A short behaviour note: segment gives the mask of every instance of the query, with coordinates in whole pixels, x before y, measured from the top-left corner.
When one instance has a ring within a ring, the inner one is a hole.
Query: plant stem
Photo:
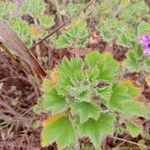
[[[131,141],[124,139],[112,136],[110,136],[111,138],[121,141],[134,145],[141,146],[139,147],[147,148],[147,146],[146,146],[142,144],[141,144]]]
[[[41,54],[39,45],[36,45],[36,47],[37,59],[39,60],[40,66],[41,64]],[[34,19],[35,25],[38,26],[38,24],[37,19]],[[39,39],[37,39],[36,42],[39,42]]]

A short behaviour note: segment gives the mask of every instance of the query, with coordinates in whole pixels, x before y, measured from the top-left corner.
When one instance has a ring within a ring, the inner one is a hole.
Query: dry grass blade
[[[8,25],[4,22],[0,22],[0,42],[1,42],[10,50],[11,50],[10,52],[16,55],[17,56],[18,56],[29,65],[34,72],[38,75],[42,76],[46,76],[46,74],[44,70],[37,60],[34,56],[25,45],[20,39],[17,35],[17,34],[12,31]]]

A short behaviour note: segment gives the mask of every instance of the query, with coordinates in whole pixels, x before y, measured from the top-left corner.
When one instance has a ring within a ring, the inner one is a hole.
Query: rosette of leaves
[[[120,20],[116,19],[110,19],[108,20],[104,20],[100,21],[100,22],[97,27],[97,30],[101,33],[100,35],[102,36],[103,40],[107,42],[111,42],[113,40],[117,39],[119,36],[120,35],[125,32],[126,27],[124,26],[126,26],[124,22]]]
[[[78,3],[72,4],[74,3],[68,3],[66,7],[65,6],[66,13],[69,17],[73,17],[75,14],[79,14],[84,7],[85,7],[85,3]]]
[[[124,10],[121,14],[119,18],[123,19],[124,20],[129,24],[131,25],[135,25],[136,24],[142,20],[142,18],[147,18],[149,14],[149,9],[145,2],[142,0],[138,0],[140,1],[130,2],[130,6],[129,4],[127,8],[126,6],[126,10],[125,8]]]
[[[143,22],[141,24],[141,21],[147,18],[148,18],[148,14],[149,10],[148,7],[143,0],[135,1],[133,2],[125,0],[112,0],[111,2],[109,1],[105,1],[100,3],[99,6],[99,11],[101,11],[100,20],[98,23],[97,28],[104,41],[110,42],[113,41],[113,42],[117,41],[117,44],[119,44],[125,47],[129,48],[133,47],[133,45],[137,44],[139,39],[139,33],[137,33],[139,29],[138,25],[141,26],[145,26]]]
[[[141,128],[137,125],[132,123],[132,119],[139,116],[146,117],[150,115],[145,113],[145,109],[143,105],[134,99],[141,93],[140,89],[134,86],[132,82],[128,80],[124,81],[119,81],[118,78],[121,71],[120,66],[117,61],[113,59],[112,55],[108,53],[101,54],[97,52],[93,52],[88,54],[87,54],[84,60],[80,58],[72,58],[69,62],[69,60],[65,58],[58,67],[57,72],[57,81],[53,82],[51,80],[45,79],[43,83],[44,99],[42,107],[44,111],[50,111],[52,114],[52,116],[45,120],[42,124],[43,127],[41,135],[41,140],[42,146],[46,146],[55,142],[56,142],[59,149],[63,149],[68,148],[76,143],[78,139],[87,138],[92,142],[96,149],[100,149],[100,144],[105,136],[113,134],[116,120],[120,116],[127,120],[128,126],[128,132],[135,136],[141,133]],[[56,86],[52,85],[52,83],[56,83],[57,82]],[[138,130],[134,130],[136,125],[137,129]]]
[[[99,7],[102,12],[101,14],[101,18],[106,19],[117,18],[119,20],[124,20],[127,24],[132,25],[137,25],[143,18],[147,18],[148,16],[149,9],[145,2],[142,0],[129,1],[127,0],[113,0],[109,1],[104,1],[100,2]]]
[[[126,58],[127,65],[127,69],[128,67],[129,72],[134,73],[134,72],[138,73],[142,71],[142,72],[146,72],[149,73],[150,71],[150,58],[146,56],[145,56],[143,52],[144,52],[143,47],[141,45],[137,45],[135,49],[128,51],[127,55],[126,53],[127,60]]]
[[[120,35],[126,31],[127,26],[126,22],[122,19],[123,20],[119,19],[118,18],[122,12],[130,3],[129,1],[119,0],[121,1],[115,0],[111,0],[113,1],[104,1],[99,4],[99,11],[101,11],[100,17],[99,21],[97,25],[97,29],[100,33],[101,37],[102,35],[103,40],[107,42],[111,42],[117,39],[118,39],[119,35]]]
[[[132,4],[131,3],[130,1],[122,0],[113,0],[109,1],[101,1],[99,5],[99,10],[102,10],[102,14],[101,17],[106,18],[115,18],[117,15],[117,17],[120,16],[121,13],[126,9],[127,9],[128,6]]]
[[[32,17],[36,17],[37,18],[39,16],[43,15],[46,9],[46,3],[42,0],[25,0],[23,4],[23,5],[20,6],[19,9],[20,14],[25,15],[23,14],[28,14],[32,16]]]
[[[78,20],[72,24],[67,31],[64,31],[58,38],[57,40],[56,38],[56,45],[55,43],[56,48],[66,48],[75,47],[73,48],[77,47],[77,48],[81,47],[81,48],[86,46],[88,42],[88,38],[90,33],[90,31],[84,22],[80,20]]]

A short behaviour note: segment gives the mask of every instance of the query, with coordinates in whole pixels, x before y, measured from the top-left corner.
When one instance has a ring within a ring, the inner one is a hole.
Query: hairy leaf
[[[81,137],[89,137],[89,138],[96,148],[99,148],[100,146],[101,141],[103,137],[109,134],[112,134],[114,127],[114,117],[111,115],[107,113],[103,113],[105,114],[101,114],[98,120],[96,121],[92,119],[90,119],[86,122],[80,125],[80,131]]]
[[[43,108],[47,110],[52,110],[54,114],[55,113],[56,113],[64,111],[67,109],[67,104],[64,97],[63,97],[59,95],[58,94],[56,90],[57,89],[51,89],[50,91],[45,93],[43,103]]]
[[[117,61],[113,59],[112,55],[109,53],[104,53],[101,58],[100,62],[98,66],[99,71],[100,69],[99,80],[110,82],[114,82],[119,74],[120,72],[120,67]]]
[[[115,83],[112,88],[112,92],[113,91],[111,96],[110,103],[109,101],[110,107],[111,109],[115,109],[121,107],[121,105],[132,100],[132,96],[129,94],[128,89],[125,85],[119,83]]]
[[[54,17],[52,16],[40,16],[39,19],[41,25],[45,28],[49,28],[53,26],[54,24]]]
[[[82,47],[80,48],[85,47],[88,42],[88,37],[90,33],[89,29],[88,28],[84,22],[80,20],[75,21],[77,22],[73,22],[73,23],[68,30],[61,34],[63,35],[59,36],[57,40],[56,41],[56,48],[63,48],[72,47],[72,46],[77,48]]]
[[[131,81],[132,80],[125,80],[121,82],[123,83],[122,84],[126,86],[128,89],[128,93],[134,98],[140,95],[141,91],[141,89],[135,86]]]
[[[73,89],[75,89],[83,84],[81,83],[83,82],[85,77],[84,78],[83,65],[83,61],[80,59],[72,59],[70,62],[66,59],[65,58],[61,64],[60,64],[59,68],[58,75],[60,79],[59,80],[59,85],[58,92],[63,95],[65,95],[71,91]]]
[[[21,7],[19,8],[22,15],[25,14],[29,14],[34,17],[39,17],[39,16],[44,14],[44,12],[46,9],[46,3],[42,0],[25,0],[23,5],[19,6]]]
[[[128,122],[127,127],[128,132],[130,133],[132,137],[136,137],[137,136],[143,132],[143,127],[144,126],[140,125],[134,123]]]
[[[73,17],[74,15],[75,14],[80,12],[81,10],[82,8],[83,10],[84,4],[85,3],[68,3],[68,5],[66,7],[66,11],[69,16]]]
[[[80,102],[82,103],[77,103],[73,105],[72,105],[71,109],[74,114],[78,114],[79,112],[80,122],[82,123],[86,121],[91,118],[94,118],[92,119],[96,120],[98,119],[100,115],[100,111],[101,111],[99,107],[93,104],[86,102]]]
[[[87,64],[89,68],[93,68],[98,65],[101,60],[101,56],[102,57],[100,53],[96,51],[91,53],[90,53],[86,55],[85,60],[85,61]]]
[[[58,39],[56,41],[56,48],[59,48],[57,49],[61,48],[65,48],[69,47],[69,39],[65,34],[61,34],[63,35],[60,35]]]
[[[150,72],[150,58],[148,57],[146,58],[145,58],[143,62],[144,64],[144,69],[146,72]]]
[[[113,91],[112,90],[112,86],[108,86],[103,88],[99,88],[97,89],[97,93],[100,97],[101,99],[102,97],[102,101],[103,99],[105,103],[106,101],[107,105],[111,97]]]
[[[127,54],[127,66],[129,71],[132,72],[139,72],[141,69],[140,62],[139,64],[138,59],[135,53],[131,51],[130,50]]]
[[[75,131],[72,125],[72,124],[67,116],[61,116],[59,117],[55,120],[47,124],[47,126],[46,126],[42,129],[41,138],[41,142],[42,146],[49,146],[47,145],[54,143],[52,142],[56,142],[58,146],[59,149],[64,149],[68,146],[70,146],[70,145],[75,143],[76,139],[76,136]]]
[[[144,22],[141,22],[138,26],[138,33],[139,37],[142,36],[142,35],[147,33],[150,29],[150,24],[143,21]]]

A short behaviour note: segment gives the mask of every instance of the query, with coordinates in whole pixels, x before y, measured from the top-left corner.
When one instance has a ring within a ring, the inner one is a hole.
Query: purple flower
[[[18,8],[19,7],[23,4],[24,0],[16,0],[16,4]]]
[[[150,35],[143,35],[140,40],[140,42],[144,47],[144,54],[150,56]]]

